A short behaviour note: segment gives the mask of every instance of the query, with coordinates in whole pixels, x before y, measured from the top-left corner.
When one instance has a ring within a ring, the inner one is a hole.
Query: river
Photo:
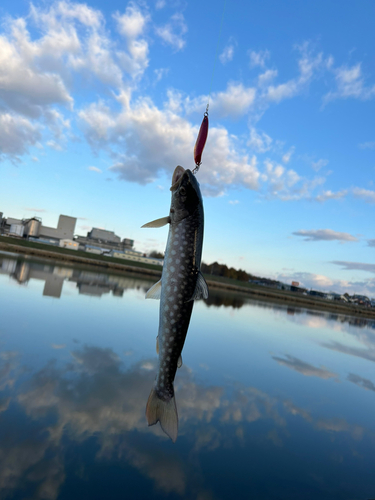
[[[155,345],[158,323],[158,301],[145,299],[145,292],[154,282],[136,275],[108,274],[89,267],[63,265],[0,252],[0,497],[6,499],[105,499],[130,498],[219,500],[240,499],[366,500],[375,497],[375,482],[373,468],[375,461],[375,321],[251,300],[249,296],[212,290],[208,301],[196,301],[182,358],[184,364],[177,372],[175,386],[179,420],[179,435],[175,445],[164,435],[159,426],[147,427],[145,405],[155,377],[157,364]]]

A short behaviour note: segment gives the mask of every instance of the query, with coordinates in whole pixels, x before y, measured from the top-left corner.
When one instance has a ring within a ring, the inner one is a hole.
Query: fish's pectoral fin
[[[194,292],[190,300],[198,300],[204,298],[202,299],[207,299],[209,294],[208,290],[208,286],[202,273],[199,271],[198,273],[196,285]]]
[[[156,338],[156,353],[159,354],[159,344],[158,335]]]
[[[175,399],[174,395],[171,399],[165,401],[159,398],[155,389],[153,388],[148,399],[146,410],[146,416],[149,426],[156,424],[159,420],[162,429],[171,439],[174,443],[176,441],[178,433],[178,417]]]
[[[157,228],[162,227],[166,225],[171,222],[171,220],[170,216],[165,216],[167,217],[160,218],[145,224],[142,226],[140,227],[143,228]]]
[[[148,299],[160,299],[161,295],[161,289],[162,281],[160,280],[152,286],[147,292],[145,298]]]
[[[181,368],[182,364],[183,364],[182,357],[181,355],[180,355],[177,362],[177,368]]]

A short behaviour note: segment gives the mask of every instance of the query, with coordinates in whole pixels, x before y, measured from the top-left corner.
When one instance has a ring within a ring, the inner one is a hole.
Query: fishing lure
[[[194,174],[198,172],[201,162],[202,155],[206,142],[208,134],[209,123],[208,116],[208,112],[206,111],[203,118],[198,135],[195,145],[194,150],[194,155],[195,167],[193,171]]]

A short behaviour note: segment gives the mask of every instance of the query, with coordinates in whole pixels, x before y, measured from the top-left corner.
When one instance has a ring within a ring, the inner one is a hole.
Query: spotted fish
[[[147,402],[146,413],[148,424],[153,425],[159,421],[164,432],[175,442],[178,434],[178,417],[174,393],[173,383],[177,369],[182,363],[181,354],[187,333],[193,306],[195,300],[208,297],[208,288],[200,269],[203,238],[204,217],[202,197],[200,191],[199,184],[190,170],[177,166],[173,174],[171,190],[172,196],[169,216],[151,222],[141,227],[161,227],[170,224],[161,280],[156,283],[146,294],[146,298],[160,299],[159,327],[157,341],[157,351],[159,355],[159,365],[156,380]]]

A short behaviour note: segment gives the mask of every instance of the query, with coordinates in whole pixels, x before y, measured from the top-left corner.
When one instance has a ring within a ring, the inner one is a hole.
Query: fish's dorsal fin
[[[159,354],[159,339],[157,335],[156,340],[156,353]]]
[[[151,287],[147,292],[145,298],[148,299],[160,299],[161,295],[161,287],[162,283],[161,279]]]
[[[177,362],[177,368],[181,368],[182,364],[183,364],[182,357],[181,355],[180,355]]]
[[[198,300],[204,298],[202,299],[207,299],[209,293],[207,284],[203,275],[199,270],[198,272],[196,286],[193,294],[190,300]]]
[[[145,224],[142,226],[140,227],[143,228],[157,228],[162,227],[166,225],[171,222],[171,220],[170,216],[165,216],[167,217],[160,218]]]

